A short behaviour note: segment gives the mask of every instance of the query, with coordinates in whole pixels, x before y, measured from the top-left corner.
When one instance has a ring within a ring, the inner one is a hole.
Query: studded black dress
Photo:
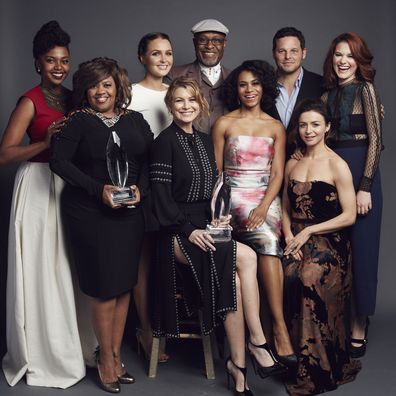
[[[164,335],[176,338],[179,334],[179,308],[175,298],[177,288],[182,287],[187,314],[192,314],[195,308],[202,307],[204,332],[208,334],[224,319],[227,312],[236,309],[236,292],[235,283],[236,261],[236,245],[234,241],[216,244],[216,251],[205,252],[187,239],[195,229],[204,229],[210,220],[210,200],[216,176],[216,167],[212,142],[208,135],[195,131],[190,135],[173,123],[158,136],[152,147],[150,163],[150,173],[154,210],[161,227],[158,239],[155,272],[155,293],[153,330],[155,335]],[[187,266],[176,262],[174,254],[174,242],[176,238],[190,266]]]
[[[290,323],[290,333],[298,359],[298,365],[295,381],[287,384],[287,389],[291,396],[313,395],[336,389],[338,385],[354,380],[361,366],[359,360],[351,360],[346,347],[347,337],[346,319],[348,314],[352,284],[351,259],[351,245],[347,228],[338,231],[319,235],[312,235],[302,248],[303,260],[285,259],[285,283],[287,315]],[[288,194],[291,210],[291,226],[293,234],[297,234],[309,225],[323,222],[340,214],[340,206],[336,187],[323,181],[303,182],[291,180],[288,186]]]

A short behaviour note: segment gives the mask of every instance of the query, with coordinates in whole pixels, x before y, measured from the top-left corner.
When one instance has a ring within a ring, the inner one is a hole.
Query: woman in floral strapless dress
[[[325,137],[330,127],[329,119],[324,106],[320,101],[306,100],[296,109],[297,125],[291,134],[300,149],[304,148],[304,155],[301,160],[290,159],[286,165],[283,197],[282,201],[283,211],[282,225],[286,243],[284,252],[286,303],[290,325],[290,332],[298,359],[296,374],[288,379],[287,389],[291,396],[313,395],[333,390],[339,385],[353,380],[360,369],[360,361],[350,359],[347,348],[347,321],[352,283],[351,260],[351,246],[348,227],[356,220],[356,201],[351,172],[346,162],[325,144]]]
[[[272,107],[278,93],[275,72],[267,62],[258,61],[246,61],[232,72],[225,82],[225,100],[231,112],[219,119],[215,125],[212,132],[218,169],[226,171],[231,188],[232,213],[232,223],[235,238],[252,247],[258,255],[259,273],[265,287],[271,312],[273,317],[273,329],[275,345],[278,360],[288,366],[295,364],[296,360],[287,330],[283,314],[283,272],[281,263],[282,251],[279,241],[281,230],[281,208],[278,194],[282,184],[285,155],[285,133],[282,124],[264,112]],[[254,346],[249,342],[249,350],[254,352]]]

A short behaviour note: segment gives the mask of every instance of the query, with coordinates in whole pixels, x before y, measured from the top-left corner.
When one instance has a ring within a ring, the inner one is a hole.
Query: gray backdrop
[[[395,295],[392,279],[392,226],[396,220],[393,206],[395,191],[392,175],[395,139],[392,126],[396,124],[394,91],[395,83],[394,67],[396,63],[395,28],[396,4],[395,0],[288,0],[199,0],[195,2],[187,0],[146,0],[142,1],[124,0],[71,0],[65,1],[33,0],[2,0],[0,4],[0,77],[1,81],[0,130],[4,131],[9,116],[20,94],[38,83],[39,79],[34,70],[31,44],[34,35],[41,25],[51,19],[57,19],[61,25],[71,35],[72,73],[80,62],[99,56],[113,57],[128,69],[131,81],[142,79],[143,71],[136,58],[136,48],[141,35],[151,31],[164,31],[170,35],[173,43],[176,64],[188,62],[194,58],[190,29],[198,20],[213,17],[222,21],[231,29],[223,63],[232,69],[246,59],[261,58],[272,61],[271,54],[272,37],[276,30],[284,26],[295,26],[304,32],[307,41],[308,57],[304,65],[310,70],[321,73],[323,60],[331,40],[337,35],[345,31],[355,31],[365,38],[375,57],[375,65],[378,71],[376,83],[386,110],[384,125],[384,141],[386,148],[381,159],[382,180],[385,200],[381,244],[378,302],[378,311],[387,315],[393,315]],[[8,222],[13,181],[17,164],[0,167],[0,357],[5,351],[5,290]],[[71,86],[70,76],[65,84]]]

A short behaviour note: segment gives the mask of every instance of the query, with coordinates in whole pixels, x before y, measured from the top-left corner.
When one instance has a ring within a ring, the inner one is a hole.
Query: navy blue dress
[[[352,173],[355,190],[371,192],[372,208],[367,215],[358,215],[356,222],[352,229],[352,249],[353,289],[356,305],[357,314],[361,316],[373,315],[375,311],[377,287],[377,280],[382,208],[382,196],[379,161],[382,148],[380,106],[380,101],[373,83],[353,81],[345,85],[336,87],[324,95],[324,99],[331,117],[332,129],[335,133],[335,139],[332,147],[348,164]]]

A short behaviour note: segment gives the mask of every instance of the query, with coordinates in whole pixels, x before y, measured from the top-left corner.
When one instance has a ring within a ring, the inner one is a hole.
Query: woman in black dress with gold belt
[[[131,383],[135,380],[125,371],[120,356],[120,350],[131,292],[136,282],[138,265],[145,227],[143,216],[139,203],[147,188],[148,180],[146,162],[148,150],[152,140],[152,132],[140,113],[125,110],[130,101],[130,85],[126,72],[113,60],[106,58],[97,58],[80,65],[73,78],[74,99],[78,109],[68,117],[66,125],[53,141],[51,161],[51,169],[67,182],[62,198],[62,206],[70,250],[76,264],[81,290],[91,297],[93,322],[100,349],[98,356],[98,366],[101,387],[110,392],[117,393],[121,390],[119,383]],[[136,200],[128,202],[128,207],[114,204],[111,193],[119,189],[111,184],[106,163],[106,145],[113,131],[119,136],[128,156],[129,170],[126,183],[136,193]]]

